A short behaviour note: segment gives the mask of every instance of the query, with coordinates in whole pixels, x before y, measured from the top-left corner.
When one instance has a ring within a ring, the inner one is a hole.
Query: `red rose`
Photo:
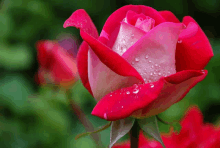
[[[40,84],[53,83],[57,85],[68,86],[72,84],[73,84],[74,80],[75,79],[77,70],[74,58],[69,54],[57,43],[53,41],[41,41],[37,42],[36,46],[38,53],[37,57],[38,59],[39,65],[40,65],[38,73],[38,80]]]
[[[78,70],[83,84],[98,102],[92,112],[92,114],[104,119],[112,121],[125,118],[129,116],[138,117],[146,117],[155,115],[165,110],[175,103],[181,100],[187,93],[194,86],[200,81],[204,79],[207,74],[207,70],[202,70],[206,65],[213,55],[213,52],[207,37],[193,18],[188,16],[184,17],[182,23],[169,11],[157,11],[153,8],[141,5],[128,5],[116,10],[107,20],[100,35],[100,37],[88,14],[82,9],[76,11],[64,22],[64,27],[74,26],[80,29],[80,34],[84,41],[80,47],[78,54],[77,61]]]
[[[175,133],[171,131],[169,135],[162,135],[162,138],[166,147],[169,148],[216,148],[220,147],[220,130],[219,126],[218,128],[215,127],[211,124],[203,123],[203,117],[201,111],[196,107],[191,107],[182,120],[181,123],[182,128],[179,134]],[[143,134],[141,131],[139,138],[139,141],[138,148],[162,148],[162,146],[159,142],[152,140],[147,139]],[[125,142],[116,144],[113,148],[130,148],[130,143],[131,142],[127,141]]]

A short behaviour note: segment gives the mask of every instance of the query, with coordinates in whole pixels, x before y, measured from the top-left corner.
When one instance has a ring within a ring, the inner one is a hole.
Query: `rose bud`
[[[36,43],[36,47],[38,52],[37,57],[40,67],[39,65],[39,70],[37,75],[38,83],[42,84],[43,85],[50,83],[57,85],[62,85],[60,86],[66,87],[71,86],[75,81],[77,71],[75,59],[65,50],[56,42],[52,41],[44,40],[46,41],[40,41]]]
[[[82,8],[76,11],[64,22],[64,27],[72,26],[80,29],[80,34],[84,41],[81,45],[77,57],[77,66],[82,83],[98,102],[91,114],[110,121],[122,119],[131,116],[138,118],[144,118],[159,114],[167,109],[173,104],[181,100],[195,85],[206,77],[207,71],[203,69],[207,64],[213,55],[211,46],[206,36],[194,19],[189,16],[184,17],[181,23],[174,14],[168,11],[158,11],[150,7],[141,5],[127,5],[117,10],[109,16],[99,37],[96,27],[86,12]]]

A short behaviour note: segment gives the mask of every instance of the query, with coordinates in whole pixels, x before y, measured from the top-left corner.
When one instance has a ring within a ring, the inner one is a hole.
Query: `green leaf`
[[[110,143],[109,148],[110,148],[122,137],[129,132],[133,125],[135,120],[134,118],[124,118],[126,119],[116,120],[118,121],[113,121],[111,127],[110,139]]]
[[[165,148],[165,146],[160,135],[159,129],[158,128],[156,116],[152,116],[154,117],[151,117],[143,119],[139,119],[138,122],[142,130],[149,134],[150,135],[162,144],[163,147]]]

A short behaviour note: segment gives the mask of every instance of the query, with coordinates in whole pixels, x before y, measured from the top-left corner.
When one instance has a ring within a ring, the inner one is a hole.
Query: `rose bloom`
[[[38,52],[37,57],[39,64],[39,69],[36,78],[36,80],[39,84],[44,85],[50,83],[57,85],[60,85],[64,87],[67,87],[71,85],[75,82],[76,74],[77,72],[76,63],[73,57],[64,49],[56,42],[54,41],[44,40],[46,41],[39,41],[36,43],[36,47]]]
[[[184,17],[182,23],[178,20],[172,12],[168,11],[157,11],[151,7],[140,5],[127,5],[117,10],[109,16],[99,36],[94,24],[86,12],[81,9],[74,12],[64,23],[64,27],[74,26],[80,29],[80,34],[84,41],[81,45],[77,57],[77,67],[83,84],[98,102],[91,114],[110,121],[122,119],[131,116],[138,118],[143,118],[159,114],[167,109],[173,104],[181,100],[189,91],[193,87],[207,76],[207,71],[203,69],[207,64],[213,55],[212,49],[206,36],[194,19],[189,16]]]
[[[220,130],[219,126],[217,129],[214,125],[207,123],[203,123],[203,117],[201,111],[196,107],[191,107],[188,111],[183,119],[182,118],[181,124],[182,128],[179,134],[175,133],[171,130],[169,135],[162,135],[162,138],[166,147],[169,148],[219,148],[220,146]],[[141,131],[139,139],[139,144],[138,148],[163,148],[161,144],[158,142],[154,140],[150,140],[145,137]],[[117,144],[112,148],[130,148],[130,141],[129,141]]]

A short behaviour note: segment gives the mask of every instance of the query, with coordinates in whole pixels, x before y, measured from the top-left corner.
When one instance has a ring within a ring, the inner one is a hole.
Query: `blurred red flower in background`
[[[56,42],[54,41],[44,40],[46,41],[40,41],[36,43],[36,47],[38,52],[37,57],[39,64],[39,68],[38,73],[36,77],[37,80],[36,80],[39,84],[44,85],[50,83],[57,85],[60,85],[64,87],[67,87],[73,84],[75,81],[77,70],[75,59],[72,55],[71,55]]]
[[[203,123],[203,116],[201,112],[197,107],[194,106],[190,108],[189,109],[184,117],[181,121],[180,123],[181,123],[182,128],[179,134],[176,133],[171,130],[169,134],[162,134],[162,138],[164,143],[167,148],[219,148],[220,146],[220,128],[215,127],[213,124],[207,123]],[[163,148],[161,144],[158,142],[154,140],[150,140],[146,138],[142,132],[140,133],[139,142],[139,148]],[[130,148],[130,143],[128,140],[127,142],[117,144],[112,148]]]

